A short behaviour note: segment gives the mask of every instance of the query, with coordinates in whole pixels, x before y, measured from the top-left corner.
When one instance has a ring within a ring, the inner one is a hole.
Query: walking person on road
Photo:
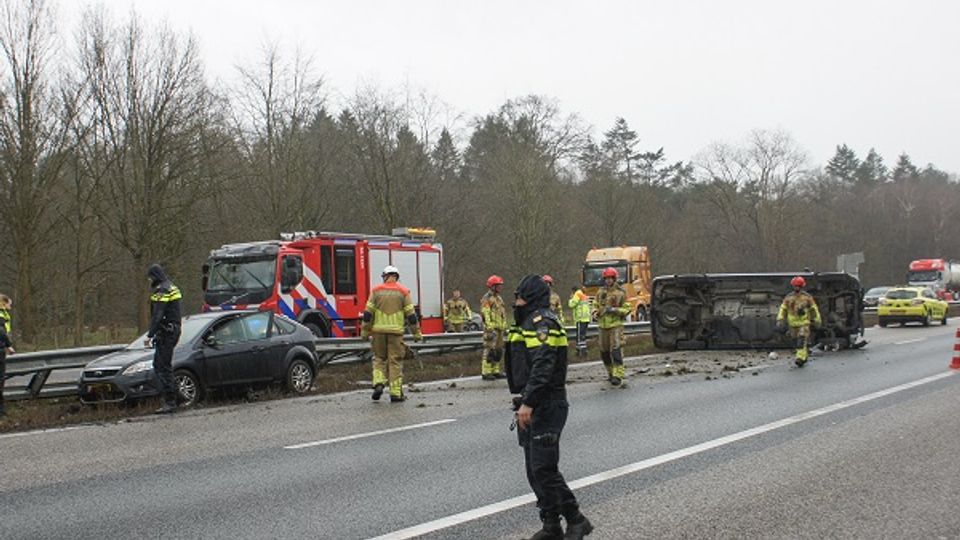
[[[576,498],[558,469],[560,438],[567,419],[569,406],[565,389],[567,370],[567,335],[558,318],[550,308],[550,289],[540,276],[528,275],[521,280],[515,292],[514,323],[510,330],[506,361],[508,384],[511,393],[520,395],[514,398],[519,442],[523,449],[527,479],[536,496],[542,527],[531,540],[579,540],[592,532],[593,526],[581,512]],[[561,525],[561,515],[567,523],[566,532]]]
[[[153,366],[159,392],[163,400],[163,404],[155,413],[160,414],[169,414],[175,412],[177,405],[177,390],[173,374],[172,361],[173,353],[181,335],[181,305],[182,295],[180,290],[170,279],[161,265],[152,263],[146,272],[152,291],[151,298],[151,319],[145,345],[155,347]]]
[[[447,300],[443,307],[443,313],[445,325],[448,332],[463,332],[465,324],[471,319],[472,315],[469,305],[465,299],[461,296],[460,290],[453,290],[451,299]]]
[[[507,328],[505,304],[500,294],[504,282],[502,278],[496,275],[491,275],[486,282],[489,291],[481,298],[481,312],[484,324],[483,347],[481,372],[483,380],[492,380],[504,377],[501,365],[504,343],[504,335]]]
[[[596,302],[596,316],[599,329],[599,343],[602,361],[608,373],[608,381],[614,386],[620,386],[625,376],[622,353],[623,328],[624,322],[631,310],[631,305],[627,299],[625,290],[618,282],[619,272],[614,268],[608,267],[603,271],[602,276],[605,284],[598,292]]]
[[[791,286],[795,289],[785,297],[779,309],[777,320],[778,327],[785,332],[789,331],[790,335],[796,343],[795,360],[796,367],[803,367],[808,360],[809,352],[809,340],[811,333],[811,326],[819,328],[821,324],[821,316],[815,298],[805,291],[806,281],[802,276],[796,276],[791,281]]]
[[[390,402],[395,403],[402,402],[406,399],[403,393],[402,361],[406,355],[407,348],[403,341],[405,323],[413,329],[415,341],[419,341],[423,339],[418,319],[409,290],[399,283],[400,273],[396,267],[389,265],[383,269],[382,275],[383,283],[373,288],[362,316],[361,338],[372,337],[373,366],[372,370],[373,400],[379,400],[382,395],[385,385],[389,385]]]
[[[12,317],[10,312],[12,309],[12,301],[10,297],[4,294],[0,294],[0,417],[5,416],[4,389],[6,374],[6,359],[7,355],[15,353],[12,341]]]
[[[577,332],[576,343],[578,356],[582,357],[586,356],[587,350],[586,338],[588,326],[591,320],[591,303],[589,298],[581,287],[573,287],[571,295],[568,304],[572,311],[574,323],[576,324]]]

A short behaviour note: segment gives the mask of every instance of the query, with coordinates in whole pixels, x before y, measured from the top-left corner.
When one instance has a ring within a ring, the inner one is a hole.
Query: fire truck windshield
[[[275,256],[267,259],[230,259],[212,260],[210,264],[209,277],[207,292],[222,292],[243,293],[249,291],[260,291],[272,289],[275,281],[276,269],[276,261]]]
[[[585,265],[583,269],[583,279],[584,285],[589,287],[596,286],[603,286],[604,282],[602,274],[605,269],[611,267],[617,270],[619,275],[618,281],[622,282],[627,280],[627,267],[626,262],[619,262],[613,264],[609,263],[591,264]]]
[[[908,282],[913,283],[919,283],[936,282],[940,277],[940,273],[934,270],[932,271],[912,271],[908,273]]]

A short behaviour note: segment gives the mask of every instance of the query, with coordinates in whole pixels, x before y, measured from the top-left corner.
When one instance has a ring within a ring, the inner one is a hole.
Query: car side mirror
[[[218,350],[221,346],[220,342],[211,333],[203,338],[203,343],[207,346]]]

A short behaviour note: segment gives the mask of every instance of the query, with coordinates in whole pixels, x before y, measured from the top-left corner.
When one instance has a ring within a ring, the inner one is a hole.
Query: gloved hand
[[[487,341],[491,341],[495,339],[495,332],[491,330],[485,330],[484,334],[483,339]]]
[[[785,321],[781,320],[780,320],[778,321],[777,322],[777,329],[781,334],[785,334],[787,331],[787,325]]]
[[[424,338],[422,332],[418,331],[414,333],[414,341],[417,342],[422,342]]]

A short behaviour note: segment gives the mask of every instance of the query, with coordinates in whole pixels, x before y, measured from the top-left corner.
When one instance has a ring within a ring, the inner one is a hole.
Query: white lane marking
[[[341,437],[286,446],[283,449],[292,450],[331,444],[341,442],[365,438],[380,435],[405,431],[455,422],[457,419],[444,419],[441,420],[418,424],[399,427],[373,432],[364,433]]]
[[[79,426],[73,426],[61,428],[56,428],[14,433],[0,435],[0,439],[19,437],[52,433],[71,431],[92,427],[87,425],[83,425]]]
[[[925,340],[925,338],[919,338],[915,339],[901,341],[899,341],[892,343],[895,345],[903,345],[920,342]]]
[[[679,450],[575,480],[568,485],[572,489],[578,489],[637,472],[745,439],[876,399],[954,375],[955,371],[948,371],[943,373],[893,387],[786,418]],[[515,508],[535,501],[535,497],[531,494],[509,499],[403,529],[370,539],[373,540],[403,540],[434,532]]]

